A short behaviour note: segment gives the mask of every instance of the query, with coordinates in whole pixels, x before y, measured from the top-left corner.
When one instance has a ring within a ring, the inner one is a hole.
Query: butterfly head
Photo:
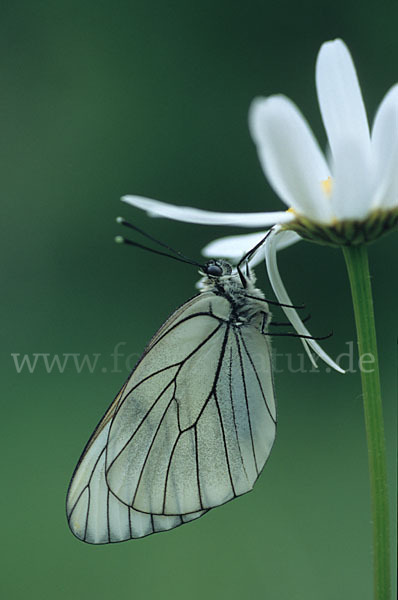
[[[217,260],[211,259],[204,266],[202,274],[204,277],[208,277],[210,279],[218,279],[222,277],[229,277],[232,273],[232,267],[227,261],[220,259]]]
[[[220,293],[238,293],[252,287],[255,282],[255,275],[251,270],[247,269],[244,275],[241,270],[233,268],[231,264],[223,259],[211,259],[202,267],[199,273],[203,278],[198,282],[197,287],[202,291],[216,290]]]

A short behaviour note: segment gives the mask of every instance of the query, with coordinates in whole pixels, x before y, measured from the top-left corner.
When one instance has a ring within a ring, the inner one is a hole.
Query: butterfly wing
[[[177,310],[153,338],[140,361],[94,434],[74,474],[68,497],[69,525],[77,537],[94,544],[125,540],[172,528],[201,516],[208,510],[250,490],[269,455],[275,435],[275,409],[268,341],[254,322],[236,329],[228,320],[230,308],[227,300],[212,293],[202,293]]]
[[[68,490],[67,505],[67,514],[69,526],[76,537],[86,542],[94,544],[101,544],[124,541],[171,529],[202,516],[203,513],[168,517],[141,513],[125,505],[114,496],[107,485],[105,477],[105,462],[106,448],[111,420],[122,395],[124,388],[122,388],[115,400],[91,438],[77,466]]]

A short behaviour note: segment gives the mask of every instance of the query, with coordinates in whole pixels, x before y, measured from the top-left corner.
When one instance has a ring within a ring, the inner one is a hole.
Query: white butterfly
[[[207,511],[251,490],[271,452],[276,430],[276,413],[269,339],[266,334],[271,315],[263,294],[256,286],[253,272],[234,271],[226,261],[208,261],[203,270],[203,286],[201,292],[174,312],[152,339],[138,363],[91,437],[76,468],[68,490],[67,503],[68,523],[75,536],[88,543],[99,544],[128,540],[171,529],[200,517]]]

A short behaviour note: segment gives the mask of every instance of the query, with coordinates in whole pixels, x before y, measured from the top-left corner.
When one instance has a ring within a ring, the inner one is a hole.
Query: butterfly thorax
[[[245,288],[238,273],[233,271],[231,266],[227,261],[221,260],[209,261],[208,265],[221,268],[221,274],[217,274],[201,273],[204,275],[201,281],[201,292],[211,292],[218,296],[224,297],[229,303],[231,308],[229,321],[233,324],[239,325],[250,322],[256,315],[267,315],[267,323],[270,318],[269,310],[262,291],[255,286],[256,278],[254,273],[250,268],[244,276]]]

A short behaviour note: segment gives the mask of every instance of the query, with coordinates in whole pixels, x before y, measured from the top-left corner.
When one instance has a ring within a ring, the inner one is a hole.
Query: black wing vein
[[[234,333],[236,339],[236,343],[238,350],[239,360],[241,372],[242,380],[244,391],[245,400],[247,411],[249,427],[253,458],[257,474],[258,476],[259,472],[255,450],[250,412],[248,398],[246,382],[245,374],[244,370],[242,354],[239,338],[235,330]]]
[[[267,401],[263,388],[261,381],[259,377],[257,369],[253,361],[249,351],[243,337],[241,332],[239,332],[239,336],[244,349],[249,361],[251,365],[257,381],[266,407],[269,415],[273,422],[276,423],[275,419],[272,414]]]

